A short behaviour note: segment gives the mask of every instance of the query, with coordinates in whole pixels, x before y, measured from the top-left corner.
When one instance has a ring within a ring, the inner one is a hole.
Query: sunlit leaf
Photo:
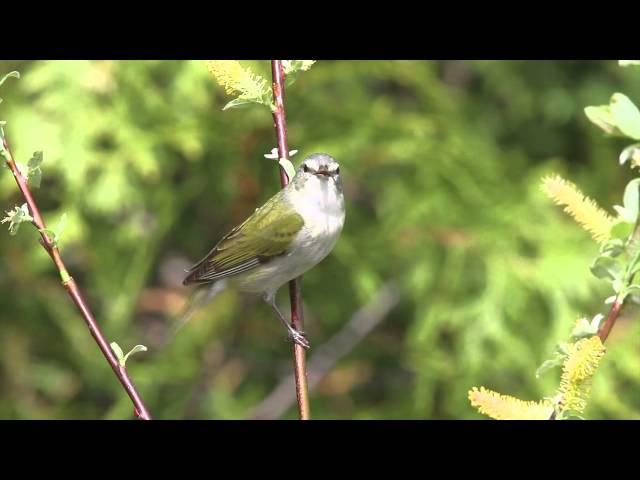
[[[631,100],[623,94],[617,93],[611,97],[610,108],[611,114],[618,129],[625,135],[634,139],[640,139],[640,112]]]
[[[616,122],[611,112],[609,105],[602,106],[590,106],[585,108],[584,111],[589,120],[604,131],[606,133],[612,135],[623,135],[621,131],[617,128]]]
[[[254,99],[240,98],[236,98],[225,105],[222,110],[227,110],[233,108],[238,108],[245,107],[250,104],[255,103],[262,103]]]
[[[137,345],[132,349],[124,356],[123,365],[124,366],[125,365],[128,358],[132,355],[139,352],[145,352],[149,349],[146,346],[142,345]]]
[[[632,161],[632,166],[637,166],[640,161],[640,143],[636,143],[629,146],[624,149],[621,153],[619,157],[619,161],[622,166],[625,163],[630,160]]]
[[[121,366],[125,366],[124,354],[121,348],[116,342],[112,342],[110,345],[119,362]]]
[[[41,151],[35,151],[32,156],[28,162],[28,166],[31,170],[40,166],[43,160],[43,152]]]
[[[599,256],[594,262],[591,267],[591,272],[598,278],[614,280],[619,279],[623,272],[623,268],[620,262],[616,259],[606,256]]]
[[[555,368],[562,366],[564,359],[563,355],[557,354],[553,359],[545,360],[538,368],[535,373],[536,378],[540,377],[549,371]]]
[[[32,222],[33,220],[29,212],[28,206],[25,202],[22,206],[18,207],[16,206],[13,210],[5,212],[7,215],[0,222],[1,223],[9,223],[9,231],[10,235],[16,235],[18,231],[20,224],[26,222]]]

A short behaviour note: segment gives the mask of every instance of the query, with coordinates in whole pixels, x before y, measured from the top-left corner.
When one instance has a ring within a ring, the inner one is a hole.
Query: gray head
[[[291,183],[291,187],[297,191],[302,192],[306,200],[309,204],[313,204],[325,210],[325,212],[332,211],[340,215],[344,215],[344,207],[343,188],[339,165],[337,161],[329,155],[322,153],[314,153],[303,160],[297,170],[296,174]]]
[[[311,179],[315,177],[321,181],[331,181],[336,182],[340,181],[340,170],[338,162],[332,157],[323,153],[315,153],[308,156],[298,167],[296,177],[306,180]]]

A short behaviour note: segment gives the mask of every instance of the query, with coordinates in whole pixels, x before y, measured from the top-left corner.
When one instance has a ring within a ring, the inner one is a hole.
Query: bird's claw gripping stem
[[[301,331],[295,330],[292,326],[289,330],[289,338],[295,343],[301,346],[306,349],[310,349],[310,344],[306,337],[306,333]]]

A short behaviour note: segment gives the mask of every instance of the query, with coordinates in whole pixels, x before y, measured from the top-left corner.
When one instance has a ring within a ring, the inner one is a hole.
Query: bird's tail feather
[[[171,341],[179,332],[191,319],[195,313],[211,301],[227,287],[227,283],[224,279],[211,284],[200,286],[193,292],[186,304],[181,314],[177,317],[178,319],[169,337],[168,337]]]

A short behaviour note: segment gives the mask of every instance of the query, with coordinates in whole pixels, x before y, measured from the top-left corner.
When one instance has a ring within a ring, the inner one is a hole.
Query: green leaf
[[[556,353],[555,358],[544,361],[538,368],[535,373],[536,378],[538,378],[545,373],[555,368],[562,366],[564,361],[564,356]]]
[[[43,161],[43,151],[36,151],[28,162],[26,176],[30,185],[36,188],[40,187],[42,176],[42,171],[40,167]],[[24,166],[21,166],[22,170],[20,171],[24,172]]]
[[[0,86],[9,78],[14,77],[12,78],[20,79],[20,75],[18,71],[13,71],[5,75],[0,78]]]
[[[124,357],[124,361],[123,366],[125,366],[127,361],[128,357],[136,353],[141,352],[145,352],[149,349],[146,346],[142,345],[137,345],[127,353]]]
[[[598,314],[593,317],[591,324],[592,329],[595,329],[595,333],[597,333],[597,332],[600,327],[602,320],[604,320],[605,316],[601,314]]]
[[[619,217],[625,222],[631,222],[631,216],[626,210],[624,207],[618,205],[614,205],[613,208],[618,214]]]
[[[44,233],[51,239],[54,246],[58,246],[63,231],[66,223],[67,215],[66,213],[63,213],[55,229],[56,230],[48,229],[40,229],[41,232]]]
[[[615,93],[612,97],[610,103],[610,111],[617,127],[623,134],[636,140],[640,140],[640,112],[630,99],[621,93]]]
[[[39,229],[40,232],[46,234],[52,241],[54,245],[55,246],[56,246],[55,237],[55,231],[51,229]]]
[[[585,318],[580,319],[576,326],[574,328],[571,333],[571,339],[578,340],[584,338],[589,338],[596,334],[597,334],[599,324],[602,319],[602,315],[596,315],[592,321],[590,322]]]
[[[142,345],[137,345],[131,349],[125,356],[120,346],[116,342],[112,342],[110,345],[114,353],[118,359],[119,364],[125,368],[128,357],[138,352],[142,352],[148,350],[146,346]]]
[[[613,280],[612,285],[613,290],[618,294],[621,292],[624,286],[623,279],[619,277],[618,277]]]
[[[34,152],[31,158],[28,162],[28,166],[30,169],[34,169],[40,166],[43,160],[43,152],[41,151],[37,151],[35,152]]]
[[[627,290],[627,295],[629,296],[630,300],[637,304],[640,304],[640,285],[636,284],[631,284],[633,285],[628,286],[626,290]]]
[[[283,60],[282,63],[285,74],[288,75],[301,71],[308,71],[315,62],[314,60]]]
[[[283,60],[283,68],[286,75],[286,79],[285,86],[290,86],[296,81],[298,77],[301,72],[309,70],[316,61],[310,60]]]
[[[611,229],[611,233],[610,234],[612,238],[619,239],[625,241],[632,235],[634,228],[635,224],[635,220],[631,221],[626,218],[622,221],[615,223]],[[627,213],[627,209],[620,209],[624,210],[625,216]],[[611,256],[617,256],[616,254]]]
[[[39,167],[37,168],[29,171],[28,176],[28,184],[35,188],[39,188],[41,184],[42,175],[42,171]]]
[[[570,349],[569,350],[570,344],[571,343],[565,342],[559,342],[556,346],[557,349],[559,353],[563,355],[564,357],[568,356]]]
[[[621,165],[622,165],[631,159],[632,166],[638,166],[640,163],[640,143],[636,143],[629,146],[624,149],[621,153],[619,157],[619,161]]]
[[[9,231],[10,235],[16,235],[18,231],[20,224],[26,222],[31,222],[34,220],[30,215],[28,207],[25,202],[22,206],[18,207],[17,206],[12,210],[6,212],[7,216],[0,221],[0,223],[5,223],[9,222]]]
[[[222,110],[224,111],[233,108],[238,108],[247,106],[248,104],[255,103],[262,103],[261,100],[257,99],[241,98],[236,98],[225,105]]]
[[[625,188],[623,199],[624,208],[626,215],[625,220],[635,224],[640,210],[640,177],[630,181]]]
[[[625,241],[619,238],[614,237],[602,245],[600,249],[600,253],[610,257],[616,257],[620,255],[624,251],[625,245]]]
[[[590,267],[592,274],[598,278],[614,280],[620,279],[623,273],[623,269],[622,266],[618,260],[607,256],[599,256]]]
[[[65,213],[64,212],[57,224],[55,231],[55,239],[56,243],[59,242],[63,232],[66,225],[67,218],[67,214]]]
[[[280,159],[279,161],[279,165],[284,169],[286,174],[287,174],[289,181],[291,181],[295,175],[295,169],[291,161],[287,159]]]
[[[622,135],[622,132],[617,128],[615,120],[608,105],[602,106],[590,106],[585,108],[584,111],[589,120],[608,134],[613,135]]]
[[[116,342],[112,342],[110,345],[119,362],[120,365],[124,367],[126,362],[125,363],[125,358],[122,350],[120,347]]]
[[[640,285],[636,284],[631,284],[633,285],[628,286],[626,290],[629,295],[640,295]]]

